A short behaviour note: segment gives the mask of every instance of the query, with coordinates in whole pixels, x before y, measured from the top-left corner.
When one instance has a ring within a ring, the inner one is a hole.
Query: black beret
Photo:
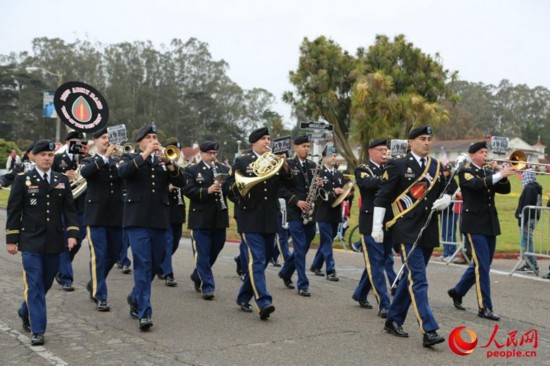
[[[34,146],[35,143],[33,142],[27,147],[26,152],[26,153],[31,152],[33,150]]]
[[[93,138],[95,139],[100,138],[103,134],[107,133],[107,127],[105,127],[93,133]]]
[[[76,131],[72,131],[68,133],[65,138],[65,141],[67,141],[71,139],[78,139],[83,140],[84,138],[83,134],[80,132]]]
[[[307,135],[301,135],[303,136],[298,136],[294,138],[294,145],[300,145],[307,142],[310,142],[310,137]]]
[[[322,156],[324,157],[328,155],[332,155],[337,153],[336,149],[335,147],[331,145],[327,145],[323,150],[322,152]]]
[[[207,152],[212,150],[216,150],[216,152],[219,148],[219,144],[215,142],[211,141],[203,141],[199,146],[200,151],[203,152]]]
[[[180,142],[176,141],[172,141],[168,143],[166,143],[166,146],[174,146],[179,149],[181,149],[182,146]]]
[[[432,130],[430,126],[419,126],[421,127],[417,127],[410,130],[408,138],[410,139],[414,139],[422,135],[432,135]]]
[[[254,143],[262,138],[263,136],[268,135],[269,135],[269,131],[267,127],[262,127],[251,132],[249,136],[249,143]]]
[[[368,147],[369,149],[372,148],[380,146],[386,146],[387,148],[387,140],[385,139],[374,139],[369,142]]]
[[[50,140],[46,139],[42,139],[35,142],[32,151],[33,155],[39,153],[43,151],[52,151],[52,153],[55,149],[55,144]]]
[[[156,134],[157,132],[157,130],[156,125],[145,125],[147,126],[143,126],[138,132],[136,136],[136,142],[140,142],[147,134]]]
[[[470,145],[468,149],[468,153],[475,153],[483,148],[488,149],[487,142],[485,141],[480,141],[482,142],[477,142]]]

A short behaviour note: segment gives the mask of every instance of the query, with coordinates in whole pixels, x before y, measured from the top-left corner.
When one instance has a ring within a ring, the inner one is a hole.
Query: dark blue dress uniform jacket
[[[359,230],[362,235],[370,235],[372,232],[372,228],[375,196],[381,185],[382,181],[381,179],[384,169],[383,167],[379,167],[369,160],[368,164],[363,164],[357,167],[355,171],[355,175],[356,183],[359,188],[362,200],[361,203],[359,218]],[[384,223],[391,219],[393,215],[390,206],[387,206],[384,219]]]
[[[119,160],[110,158],[106,164],[101,156],[97,155],[93,157],[83,159],[81,174],[87,181],[87,192],[85,196],[85,203],[84,224],[91,226],[105,226],[122,227],[123,206],[122,189],[122,180],[118,175],[117,165]]]
[[[472,164],[471,168],[462,169],[459,173],[459,184],[463,198],[461,232],[466,233],[493,236],[500,235],[500,228],[497,211],[495,205],[495,193],[506,194],[510,193],[511,187],[509,180],[505,178],[493,185],[492,179],[493,171],[479,168]]]
[[[62,154],[56,154],[54,157],[54,161],[51,169],[57,172],[64,173],[69,170],[77,170],[79,164],[77,162],[76,155],[73,155],[73,160],[68,156],[66,152]],[[78,198],[75,199],[75,205],[78,213],[83,213],[85,209],[85,194],[81,194]]]
[[[316,167],[316,163],[310,160],[305,159],[305,168],[306,172],[302,171],[302,166],[298,158],[289,159],[288,164],[289,168],[292,173],[293,182],[291,186],[281,188],[280,196],[286,200],[287,204],[287,215],[288,221],[298,220],[302,222],[302,212],[300,208],[296,206],[299,200],[306,201],[313,175],[313,171]],[[316,213],[318,210],[318,205],[316,205],[314,209],[314,218]],[[311,224],[315,223],[314,219]],[[319,200],[315,200],[316,204]]]
[[[229,189],[229,198],[235,202],[237,206],[235,214],[239,233],[276,233],[278,229],[278,225],[277,216],[279,211],[277,203],[278,201],[278,191],[283,184],[289,185],[292,184],[292,175],[286,173],[282,167],[277,174],[262,182],[253,187],[245,197],[241,197],[235,185],[235,171],[247,177],[256,177],[252,170],[251,166],[257,158],[253,152],[236,158],[230,175],[227,182]]]
[[[228,210],[219,210],[220,200],[219,194],[208,195],[208,188],[214,183],[214,177],[212,169],[206,165],[203,161],[198,163],[184,168],[184,175],[186,179],[186,184],[183,190],[185,195],[190,199],[188,229],[216,229],[227,228],[229,225]],[[222,164],[216,163],[216,168],[219,174],[228,174],[229,168]],[[226,188],[223,197],[227,207],[227,202],[226,198],[227,192]],[[227,188],[227,182],[223,185]]]
[[[318,208],[316,216],[317,221],[336,223],[341,223],[343,218],[341,204],[333,208],[332,205],[338,196],[334,191],[335,188],[342,188],[344,184],[344,177],[342,173],[336,170],[332,174],[324,165],[320,172],[320,176],[323,180],[324,183],[322,188],[327,194],[327,201],[321,200],[318,203]]]
[[[77,215],[69,182],[67,177],[52,170],[49,185],[38,173],[35,168],[26,173],[21,173],[16,177],[11,190],[7,210],[6,235],[6,243],[18,243],[18,249],[22,252],[32,252],[46,254],[54,254],[62,252],[65,247],[62,215],[66,224],[68,237],[78,238],[79,232],[77,224]]]
[[[119,176],[125,180],[126,184],[127,193],[124,204],[123,227],[143,227],[163,229],[168,229],[170,218],[168,187],[169,183],[182,188],[186,182],[179,166],[174,172],[169,171],[165,165],[156,158],[154,163],[151,163],[150,159],[144,160],[141,154],[136,154],[123,154],[118,170]]]
[[[415,181],[421,176],[422,170],[410,152],[405,157],[394,159],[389,161],[385,168],[388,179],[382,179],[382,183],[375,197],[374,207],[390,207],[391,203]],[[410,244],[414,243],[421,229],[426,222],[434,201],[438,198],[445,186],[445,180],[442,171],[442,167],[440,163],[436,161],[435,163],[440,164],[440,172],[438,180],[428,194],[417,206],[402,217],[398,219],[392,228],[392,236],[394,244]],[[419,247],[430,248],[439,246],[438,218],[436,214],[434,214],[428,226],[424,231],[422,236],[418,242]]]

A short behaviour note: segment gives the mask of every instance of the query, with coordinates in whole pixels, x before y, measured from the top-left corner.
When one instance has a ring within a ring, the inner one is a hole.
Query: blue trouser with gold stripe
[[[273,253],[273,249],[274,233],[242,233],[241,238],[247,247],[248,257],[248,270],[237,297],[237,304],[241,304],[249,303],[253,296],[259,310],[272,303],[272,298],[267,289],[265,274],[265,269]]]
[[[123,238],[121,227],[107,226],[87,226],[87,237],[90,250],[90,270],[92,290],[91,295],[97,300],[106,301],[108,297],[106,279],[110,271],[116,263],[120,253]]]
[[[309,249],[312,240],[316,232],[315,224],[304,225],[300,220],[293,220],[289,222],[289,229],[293,242],[294,249],[293,252],[282,268],[280,274],[285,278],[291,278],[291,277],[296,269],[298,277],[297,285],[298,289],[309,289],[309,282],[306,273],[306,268],[305,264],[306,260],[306,255]]]
[[[24,296],[25,300],[22,304],[18,312],[22,318],[28,318],[30,321],[32,334],[44,334],[46,329],[47,321],[46,294],[51,287],[59,267],[59,254],[45,254],[29,252],[22,252],[22,256],[24,289]]]
[[[318,249],[314,257],[311,267],[321,270],[324,262],[326,262],[326,273],[327,275],[335,272],[335,263],[333,253],[333,242],[336,235],[338,227],[338,223],[320,221],[318,224],[320,236],[320,244]]]
[[[212,268],[219,254],[224,247],[226,236],[226,228],[221,228],[217,229],[192,229],[192,241],[195,263],[195,268],[190,278],[195,282],[200,284],[201,291],[204,293],[213,292],[215,289],[215,283]]]
[[[388,293],[384,272],[388,254],[386,249],[389,245],[391,251],[391,246],[385,237],[384,243],[375,243],[371,235],[363,235],[362,238],[363,255],[365,263],[365,269],[358,285],[354,293],[354,297],[360,301],[366,301],[367,292],[372,288],[380,309],[389,309],[390,305],[390,299]]]
[[[134,261],[134,286],[130,295],[133,302],[137,304],[138,308],[138,318],[152,317],[151,296],[151,283],[159,269],[165,254],[166,229],[139,227],[128,227],[126,229],[130,243],[131,248]]]
[[[496,236],[491,236],[465,233],[472,245],[472,262],[465,272],[460,280],[455,287],[457,295],[464,296],[475,283],[476,287],[476,293],[478,301],[478,305],[479,309],[488,309],[493,310],[490,289],[490,268],[495,250],[496,246]]]
[[[419,324],[422,333],[434,331],[439,328],[428,302],[428,284],[426,274],[426,268],[434,248],[424,248],[417,246],[411,254],[412,244],[401,244],[401,254],[404,261],[409,257],[403,272],[403,276],[399,283],[394,297],[389,309],[387,320],[394,321],[401,326],[405,321],[408,310],[412,302],[415,315]]]
[[[79,236],[76,244],[70,251],[67,246],[68,240],[67,234],[65,229],[64,236],[65,248],[60,254],[60,263],[58,273],[59,283],[62,285],[67,284],[72,285],[74,277],[73,276],[72,261],[80,249],[82,240],[87,236],[86,227],[84,224],[84,213],[80,212],[78,214]]]
[[[160,274],[166,276],[173,275],[172,258],[173,254],[177,251],[181,237],[182,233],[182,223],[171,223],[167,231],[166,246],[166,253],[165,258],[161,265],[161,269]]]

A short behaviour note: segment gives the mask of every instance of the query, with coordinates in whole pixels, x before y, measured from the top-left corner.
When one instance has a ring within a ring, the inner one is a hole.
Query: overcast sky
[[[265,1],[257,0],[204,0],[198,1],[176,0],[97,0],[93,1],[43,0],[0,0],[0,54],[30,50],[31,40],[36,37],[58,37],[70,42],[77,38],[105,44],[139,40],[151,40],[158,46],[175,38],[186,40],[193,37],[207,43],[214,59],[223,59],[229,63],[229,76],[244,88],[262,87],[273,93],[279,101],[275,107],[290,123],[289,107],[279,100],[283,92],[291,89],[288,79],[288,72],[297,66],[299,45],[305,36],[311,39],[324,34],[353,54],[358,47],[367,47],[374,42],[375,35],[384,34],[391,37],[402,33],[416,46],[431,55],[438,53],[445,68],[459,71],[460,78],[467,81],[497,84],[501,79],[508,79],[515,84],[524,83],[531,87],[541,85],[550,88],[550,48],[548,44],[550,33],[550,0],[456,0],[450,1],[438,0],[362,0],[308,1],[292,0]]]

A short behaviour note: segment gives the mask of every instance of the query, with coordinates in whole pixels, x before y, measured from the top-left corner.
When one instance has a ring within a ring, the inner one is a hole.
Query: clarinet
[[[223,175],[218,173],[215,160],[212,164],[212,171],[214,176],[214,180],[218,181],[221,184],[223,184]],[[223,192],[223,190],[220,190],[220,192],[218,192],[219,201],[218,206],[219,209],[223,211],[228,209],[224,199]]]

